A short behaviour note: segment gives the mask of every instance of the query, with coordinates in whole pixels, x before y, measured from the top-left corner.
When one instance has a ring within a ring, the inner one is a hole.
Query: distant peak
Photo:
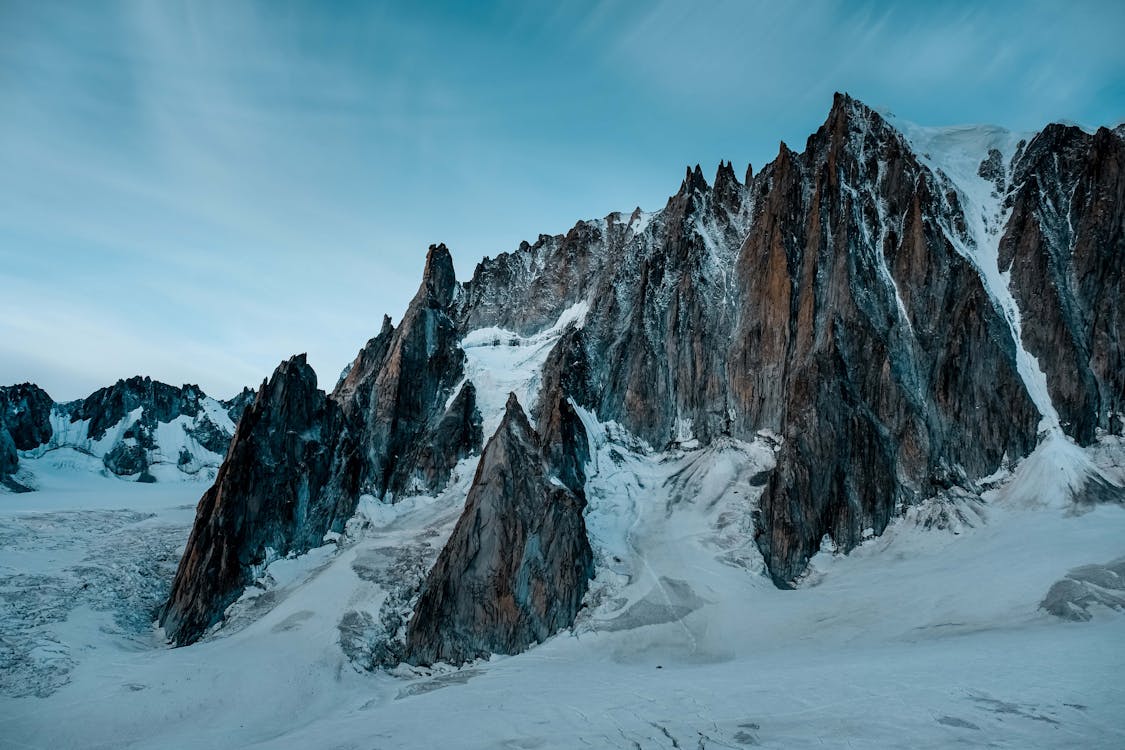
[[[709,191],[710,187],[703,175],[700,165],[696,164],[693,169],[690,165],[686,169],[685,177],[680,188],[680,194],[689,195],[694,192],[704,192]]]
[[[734,172],[732,163],[729,161],[725,161],[720,160],[714,181],[715,187],[717,191],[722,184],[728,185],[737,182],[737,178]]]

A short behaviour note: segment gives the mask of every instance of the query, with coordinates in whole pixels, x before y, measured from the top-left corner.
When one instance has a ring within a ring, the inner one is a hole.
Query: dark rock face
[[[19,469],[19,450],[31,450],[48,442],[53,434],[50,417],[54,403],[47,393],[34,384],[26,383],[7,387],[0,387],[0,484],[13,491],[21,492],[29,490],[10,477]]]
[[[1000,268],[1011,271],[1011,288],[1023,315],[1022,337],[1027,350],[1037,358],[1047,377],[1049,391],[1067,433],[1081,444],[1091,443],[1098,428],[1120,434],[1124,423],[1115,416],[1125,412],[1125,266],[1125,139],[1104,127],[1092,135],[1074,127],[1051,125],[1034,137],[1014,162],[1012,214],[1001,243]]]
[[[351,447],[341,408],[316,387],[316,377],[302,354],[283,363],[259,391],[255,402],[243,413],[228,455],[213,486],[205,493],[198,506],[196,520],[160,621],[169,637],[178,646],[193,641],[218,620],[248,582],[250,566],[266,562],[269,549],[282,556],[290,549],[308,549],[319,544],[326,530],[340,531],[356,505],[355,487],[340,487],[332,473],[334,462]]]
[[[589,387],[589,369],[582,330],[571,326],[554,347],[544,365],[542,385],[534,413],[537,419],[538,431],[542,438],[542,449],[545,459],[557,478],[576,494],[583,495],[586,479],[585,468],[590,459],[589,437],[572,403],[586,405],[590,404]]]
[[[871,530],[878,535],[901,507],[949,489],[973,495],[977,480],[1032,451],[1041,417],[1016,367],[1020,343],[1038,358],[1066,431],[1082,443],[1125,424],[1122,295],[1125,172],[1120,128],[1091,135],[1054,125],[1020,148],[1011,162],[996,148],[983,155],[977,173],[1012,212],[1000,240],[1000,271],[1011,270],[1011,290],[1020,308],[1021,343],[985,287],[973,250],[962,194],[877,113],[839,94],[826,121],[799,153],[783,145],[775,161],[739,182],[729,161],[720,165],[712,187],[698,166],[687,170],[680,188],[661,211],[580,222],[565,235],[549,236],[478,264],[470,282],[458,285],[446,247],[431,246],[422,285],[397,329],[387,318],[313,416],[283,408],[268,422],[276,432],[319,435],[316,456],[331,455],[325,470],[288,457],[251,481],[228,481],[221,495],[206,495],[185,560],[225,559],[225,588],[197,581],[182,591],[176,611],[199,611],[189,626],[168,630],[183,644],[216,618],[259,556],[258,536],[238,537],[242,517],[264,501],[258,487],[309,485],[310,507],[335,509],[310,521],[280,526],[270,545],[280,553],[305,550],[365,492],[391,502],[397,494],[440,491],[457,461],[481,450],[476,388],[465,382],[460,338],[470,330],[495,325],[526,336],[545,330],[575,303],[587,304],[584,326],[565,331],[543,369],[534,430],[513,402],[482,457],[464,514],[429,578],[409,630],[408,655],[413,662],[462,661],[494,650],[511,653],[571,623],[590,573],[581,517],[589,444],[577,406],[620,423],[654,447],[726,436],[747,440],[766,430],[782,439],[775,470],[763,477],[756,539],[775,584],[791,586],[826,535],[847,552]],[[249,425],[228,454],[228,464],[263,440]],[[212,576],[199,562],[185,576]]]
[[[148,465],[146,448],[138,443],[117,443],[104,457],[103,461],[106,467],[116,475],[122,476],[147,473]]]
[[[469,391],[458,405],[462,413],[447,414],[443,404],[463,374],[464,353],[459,346],[460,337],[453,318],[455,297],[459,291],[449,250],[443,245],[430,246],[422,285],[396,330],[385,318],[382,332],[365,347],[333,394],[354,426],[363,456],[359,464],[351,469],[359,473],[361,490],[381,498],[391,493],[440,490],[448,479],[448,471],[442,471],[468,453],[455,442],[473,441],[472,412],[475,408],[475,391]],[[460,421],[462,435],[453,435],[458,431],[447,418]],[[453,454],[436,460],[435,453],[452,449]],[[479,439],[468,451],[480,451]]]
[[[745,188],[723,171],[721,176],[726,194],[720,205],[698,167],[688,171],[679,191],[648,223],[611,224],[615,256],[620,258],[611,271],[595,281],[585,333],[588,348],[591,402],[600,418],[619,421],[658,448],[676,440],[695,437],[705,441],[726,431],[729,421],[724,382],[734,280],[729,270],[742,237]]]
[[[169,639],[180,645],[192,642],[217,621],[249,580],[251,566],[264,562],[267,547],[280,555],[303,552],[319,544],[327,531],[340,531],[364,492],[390,501],[396,493],[437,491],[444,487],[456,462],[482,450],[481,418],[471,382],[452,393],[462,376],[464,355],[451,314],[458,288],[447,247],[431,246],[422,285],[397,329],[385,318],[381,332],[367,343],[330,396],[316,389],[316,376],[301,357],[282,364],[243,415],[214,487],[205,494],[162,621]]]
[[[5,387],[0,387],[0,424],[6,425],[11,440],[17,450],[31,450],[48,442],[53,434],[50,417],[54,402],[48,394],[36,385],[28,383]]]
[[[775,582],[783,586],[802,571],[826,533],[845,551],[859,542],[866,527],[881,533],[897,506],[995,471],[1005,455],[1026,455],[1034,445],[1038,415],[1015,368],[1015,348],[1002,318],[991,304],[977,272],[953,248],[943,230],[955,221],[933,182],[896,133],[878,115],[846,97],[839,97],[826,124],[811,138],[804,155],[784,154],[759,177],[755,195],[756,213],[736,269],[745,291],[735,332],[729,374],[737,435],[765,426],[786,438],[762,502],[759,543]]]
[[[462,331],[496,325],[522,334],[534,333],[554,323],[562,311],[584,298],[590,282],[605,266],[610,255],[602,250],[610,242],[602,222],[579,221],[566,235],[541,235],[534,246],[524,242],[516,252],[501,254],[494,259],[485,258],[477,267],[471,281],[464,285],[457,323]]]
[[[465,382],[442,416],[428,433],[428,439],[415,444],[405,456],[400,456],[400,466],[412,467],[413,478],[408,480],[407,490],[430,491],[444,486],[458,461],[480,452],[483,443],[482,418],[476,404],[476,390],[471,382]]]
[[[16,446],[2,416],[0,416],[0,480],[11,474],[15,473],[18,468],[18,456]]]
[[[516,653],[572,624],[594,569],[583,517],[584,497],[550,481],[550,470],[542,453],[540,441],[513,394],[509,399],[503,421],[485,449],[463,514],[428,578],[408,629],[405,660],[413,664],[457,663],[494,653]]]
[[[229,446],[232,435],[204,415],[192,428],[185,427],[185,431],[203,447],[212,453],[224,454]]]
[[[119,380],[115,385],[98,390],[72,408],[71,415],[73,421],[90,420],[88,435],[93,440],[101,439],[108,429],[120,423],[125,416],[138,408],[142,409],[141,423],[150,429],[158,422],[170,422],[179,415],[193,416],[197,414],[202,393],[197,386],[188,385],[178,388],[144,377],[137,376],[126,380]]]
[[[222,405],[226,408],[228,415],[233,422],[237,424],[243,413],[254,401],[256,397],[256,392],[252,388],[246,387],[237,395],[229,400],[221,401]]]

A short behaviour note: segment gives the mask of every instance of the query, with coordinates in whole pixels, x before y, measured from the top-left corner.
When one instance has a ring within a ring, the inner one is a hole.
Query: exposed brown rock
[[[426,452],[433,465],[434,433],[444,417],[444,403],[463,374],[464,354],[459,345],[460,336],[453,318],[455,302],[459,289],[449,251],[443,244],[430,246],[422,283],[397,330],[385,318],[382,332],[368,343],[334,393],[359,438],[360,458],[353,470],[359,475],[361,490],[380,498],[389,493],[438,490],[448,481],[448,472],[418,471],[413,459]],[[457,456],[450,458],[450,465],[463,455],[459,448]],[[479,450],[479,442],[472,450]]]
[[[1098,429],[1121,433],[1123,420],[1112,417],[1125,411],[1125,254],[1125,140],[1104,127],[1092,135],[1072,126],[1050,125],[1033,139],[1015,162],[1012,214],[1001,243],[1001,268],[1011,271],[1011,289],[1021,309],[1023,342],[1045,372],[1050,394],[1066,431],[1082,444],[1091,443]]]
[[[316,376],[300,356],[282,364],[243,415],[215,485],[204,496],[162,620],[169,638],[179,645],[192,642],[217,621],[249,581],[251,567],[267,561],[267,548],[278,555],[303,552],[321,543],[326,531],[340,531],[364,492],[389,500],[396,493],[434,491],[444,486],[456,461],[481,450],[481,424],[473,386],[467,382],[445,410],[445,403],[462,374],[464,357],[450,313],[458,291],[449,250],[440,245],[430,247],[423,283],[397,329],[385,318],[381,333],[369,341],[330,397],[316,389]]]
[[[740,258],[740,275],[748,284],[735,340],[731,388],[736,397],[740,433],[766,426],[786,438],[762,502],[759,543],[774,581],[784,586],[800,573],[826,533],[845,551],[860,542],[867,527],[880,534],[898,506],[993,472],[1006,455],[1025,455],[1034,445],[1038,416],[1015,369],[1014,344],[974,269],[953,249],[939,224],[946,212],[930,178],[899,137],[878,115],[846,97],[839,97],[825,126],[812,137],[804,155],[785,154],[758,179],[769,185]]]
[[[509,398],[504,419],[484,451],[462,515],[427,579],[408,629],[405,661],[425,665],[440,661],[458,663],[493,653],[514,654],[572,624],[594,569],[582,513],[584,497],[550,480],[550,470],[542,454],[540,442],[513,393]]]
[[[338,455],[349,450],[350,439],[340,407],[316,387],[316,376],[301,354],[281,364],[269,380],[263,384],[254,403],[244,413],[214,485],[204,494],[166,605],[160,619],[168,638],[178,646],[192,642],[220,619],[225,608],[237,598],[249,580],[251,566],[268,562],[270,553],[281,556],[291,550],[306,550],[321,543],[325,531],[340,531],[355,509],[355,487],[339,487],[331,472]]]

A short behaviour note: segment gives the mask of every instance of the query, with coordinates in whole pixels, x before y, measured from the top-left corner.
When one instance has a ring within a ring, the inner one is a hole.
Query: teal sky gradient
[[[615,210],[657,209],[678,186],[685,164],[701,163],[710,178],[720,159],[732,159],[737,173],[772,160],[782,139],[798,149],[824,119],[837,89],[923,125],[987,121],[1027,130],[1061,118],[1096,127],[1125,119],[1125,2],[862,3],[670,2],[462,3],[222,2],[0,2],[0,382],[37,381],[57,399],[77,398],[119,378],[141,373],[172,383],[194,382],[220,398],[263,379],[283,357],[306,350],[326,389],[388,312],[397,320],[418,285],[425,250],[432,241],[449,244],[463,280],[480,258]]]

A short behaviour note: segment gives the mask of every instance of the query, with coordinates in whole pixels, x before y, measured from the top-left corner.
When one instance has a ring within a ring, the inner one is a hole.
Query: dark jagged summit
[[[186,475],[198,475],[205,469],[217,468],[220,457],[226,452],[233,430],[222,413],[235,422],[253,392],[247,390],[227,402],[212,401],[195,385],[172,386],[146,377],[136,376],[97,390],[85,399],[58,404],[38,386],[29,383],[0,388],[0,423],[6,424],[7,440],[0,438],[0,446],[10,443],[15,449],[37,456],[48,450],[70,448],[101,458],[103,466],[114,475],[139,481],[155,481],[150,471],[155,464],[175,462],[174,467]],[[19,456],[7,450],[0,475],[15,473]],[[182,436],[175,430],[161,433],[159,426],[181,421]],[[25,489],[8,480],[7,485],[15,489]]]
[[[281,364],[267,382],[263,382],[255,400],[242,416],[229,452],[212,487],[204,494],[160,624],[177,645],[192,642],[219,619],[227,606],[234,601],[248,581],[250,566],[267,561],[268,552],[316,546],[327,529],[339,530],[354,510],[354,501],[337,492],[341,502],[325,490],[333,478],[330,472],[337,449],[343,450],[349,438],[339,406],[316,388],[316,376],[302,353]]]
[[[50,418],[55,404],[45,391],[30,382],[6,387],[0,387],[0,485],[14,492],[25,492],[31,489],[12,478],[19,468],[19,451],[29,451],[49,442],[53,434]]]
[[[31,383],[24,383],[0,388],[0,425],[6,425],[10,438],[16,449],[28,451],[48,442],[53,434],[50,418],[54,402],[44,390]]]
[[[334,448],[325,481],[300,460],[281,461],[263,486],[308,486],[309,507],[330,508],[341,519],[363,491],[388,502],[403,494],[439,491],[456,462],[480,451],[480,404],[490,402],[466,377],[462,338],[471,331],[495,326],[529,338],[551,329],[566,311],[581,310],[583,324],[566,330],[545,359],[538,402],[528,404],[538,432],[512,399],[480,460],[464,513],[425,585],[408,634],[408,659],[419,664],[521,649],[572,623],[590,574],[581,509],[591,466],[582,415],[617,424],[653,447],[777,436],[776,468],[768,474],[754,518],[755,538],[775,585],[792,587],[826,537],[845,553],[910,505],[951,491],[979,494],[979,481],[1032,452],[1043,412],[1058,409],[1063,430],[1081,444],[1125,425],[1122,290],[1125,148],[1119,133],[1050,127],[1011,154],[985,147],[970,178],[984,180],[1007,224],[988,237],[972,235],[969,208],[978,185],[960,186],[881,115],[845,94],[837,94],[826,119],[799,153],[781,143],[777,158],[739,183],[729,162],[721,162],[712,187],[694,167],[660,211],[579,222],[565,234],[547,235],[477,264],[471,281],[459,285],[446,247],[431,246],[422,284],[398,328],[385,320],[326,401],[325,412],[340,415],[284,427]],[[185,559],[227,558],[229,591],[197,584],[181,607],[208,614],[173,637],[185,643],[219,615],[256,553],[222,550],[237,535],[203,533],[218,505],[205,499]],[[980,260],[992,258],[994,238],[1019,311],[1020,342]],[[299,551],[326,530],[326,516],[309,515],[278,536],[277,552]],[[1054,407],[1035,401],[1018,365],[1030,353],[1041,365]],[[224,501],[232,507],[259,503],[257,485],[230,485]]]
[[[481,450],[481,421],[472,384],[466,383],[456,395],[452,391],[462,377],[464,357],[451,310],[458,291],[450,253],[443,244],[430,247],[422,284],[397,329],[385,317],[381,332],[367,343],[330,396],[316,388],[316,376],[301,355],[281,364],[243,416],[215,486],[204,495],[162,621],[169,639],[180,645],[194,641],[213,624],[250,581],[251,568],[266,561],[267,549],[279,555],[304,552],[322,543],[325,532],[342,530],[364,493],[390,502],[396,494],[437,491],[444,487],[456,462]]]

